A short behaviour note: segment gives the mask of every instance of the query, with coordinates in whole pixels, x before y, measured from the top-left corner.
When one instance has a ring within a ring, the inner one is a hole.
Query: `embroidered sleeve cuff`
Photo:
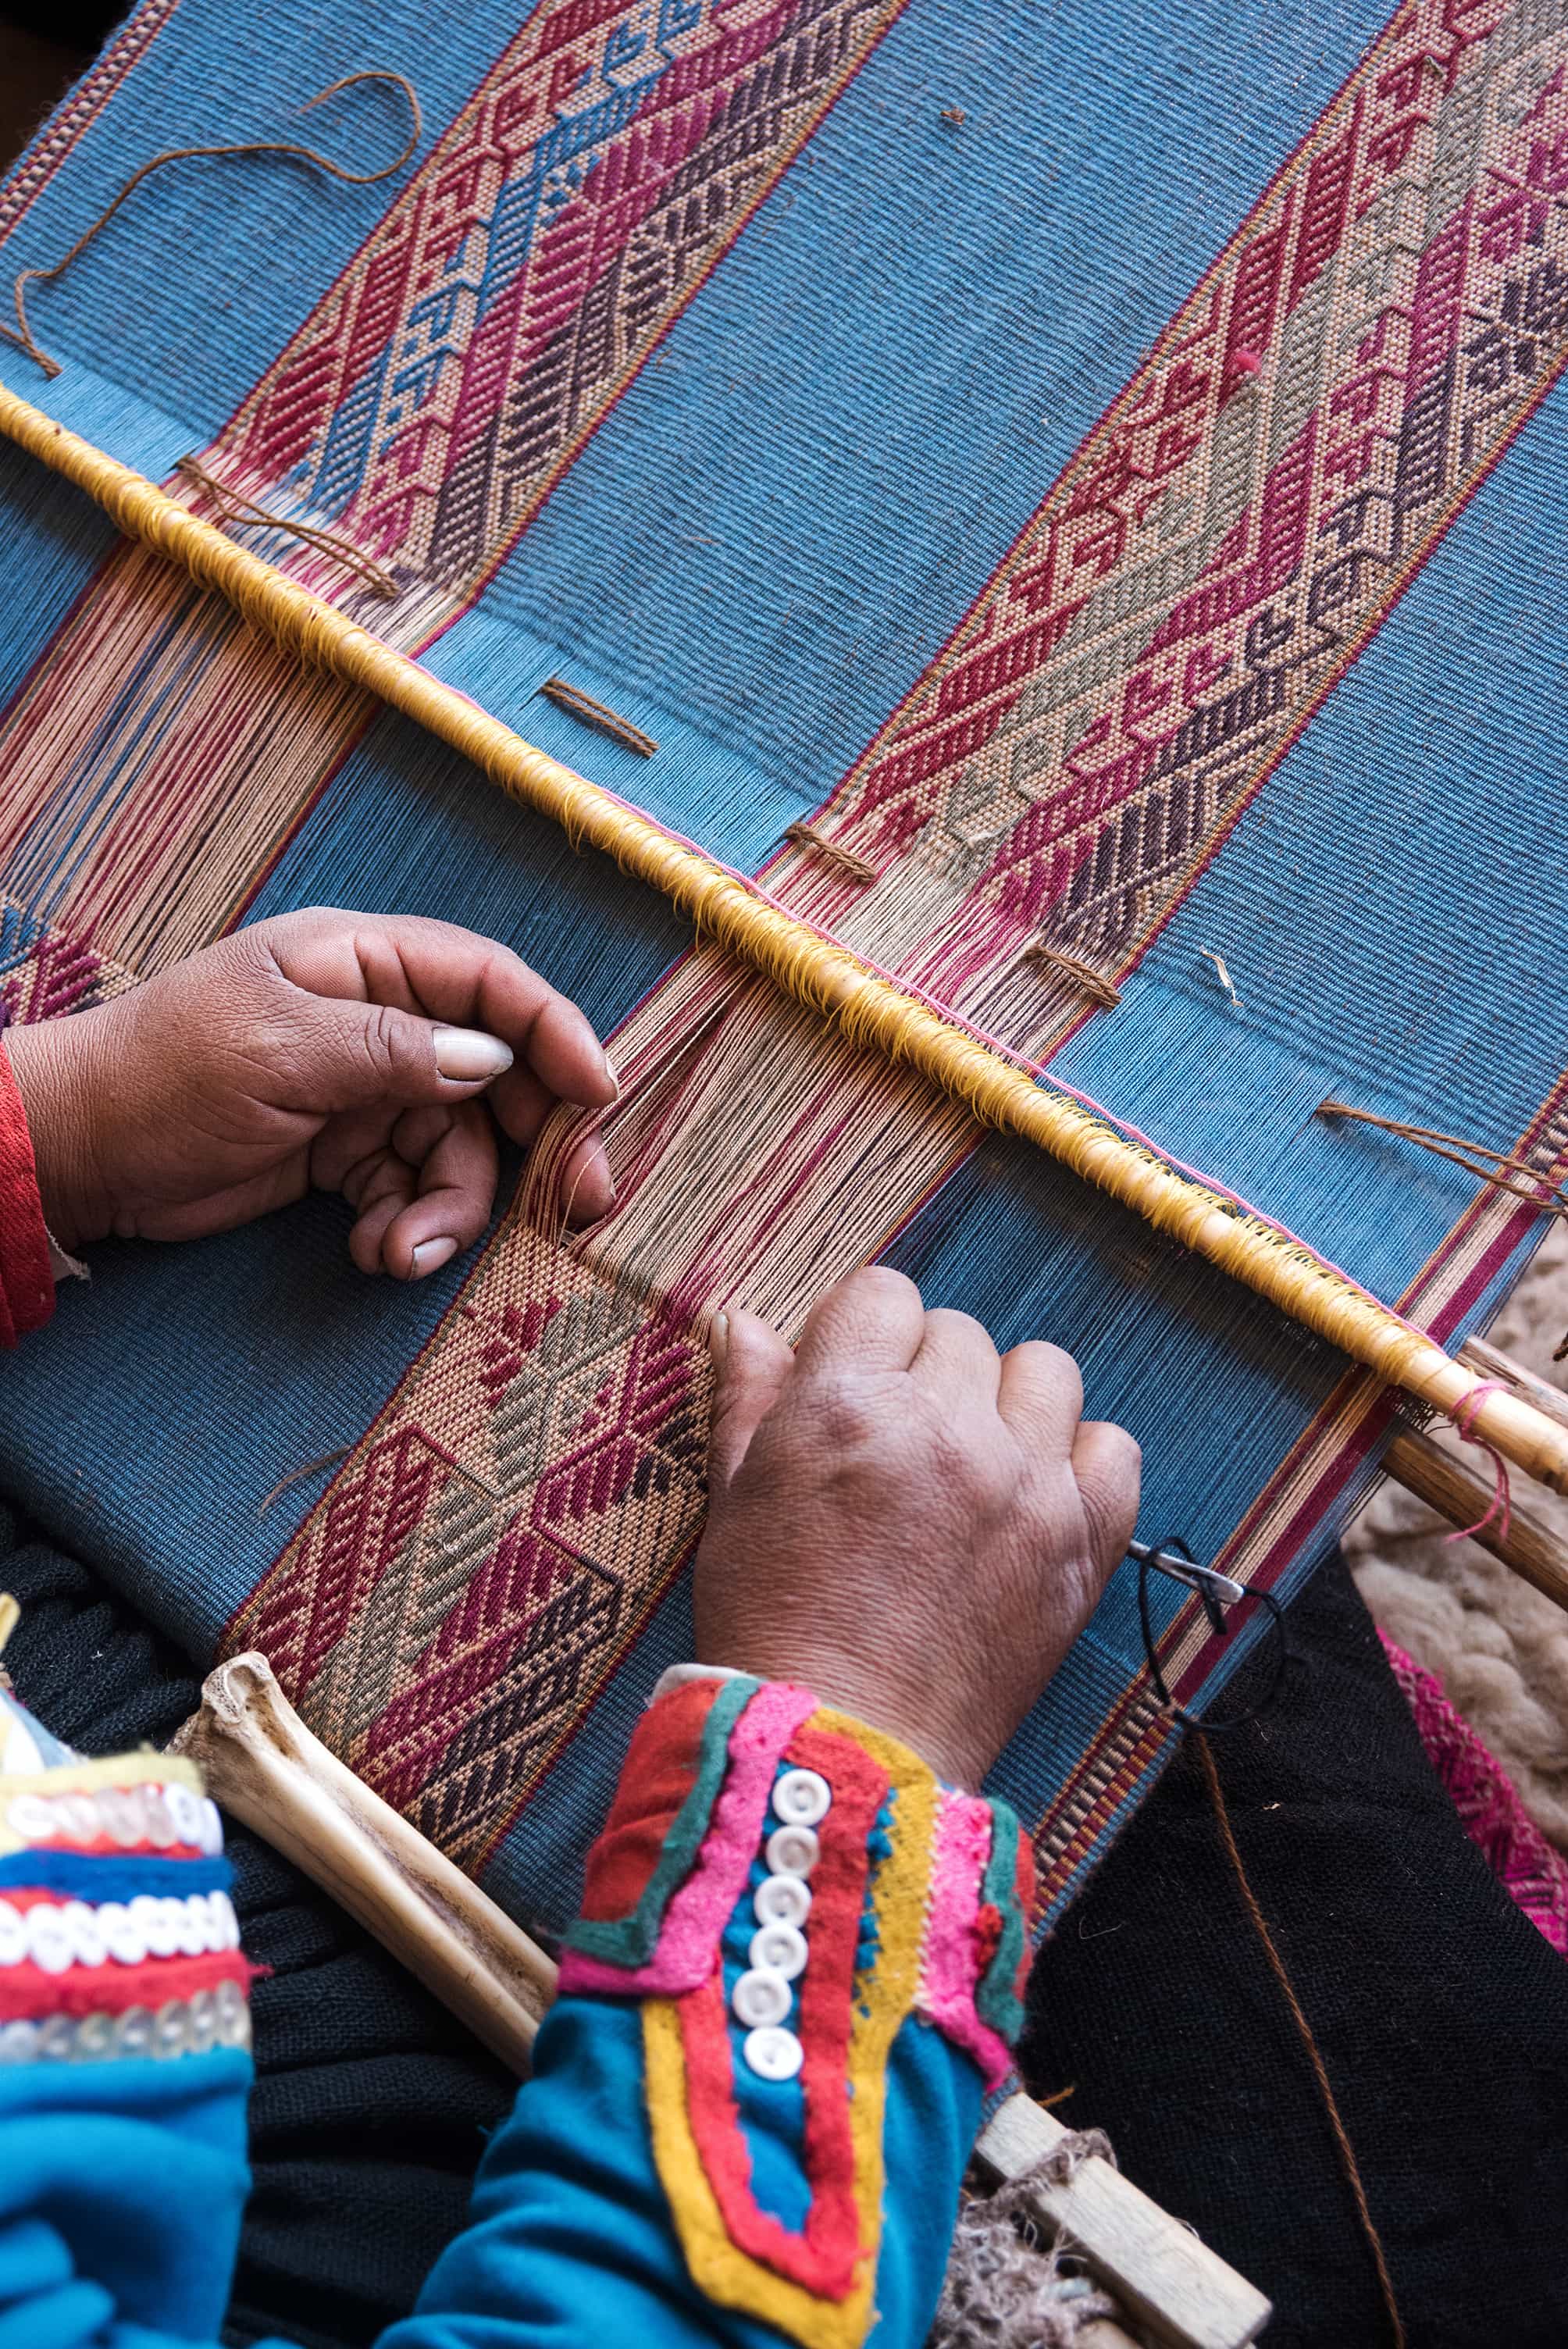
[[[19,1337],[47,1321],[54,1310],[55,1283],[26,1118],[4,1043],[0,1039],[0,1346],[15,1346]]]
[[[857,2344],[869,2327],[883,2198],[882,2129],[887,2069],[895,2036],[911,2018],[935,2028],[975,2064],[988,2086],[1005,2078],[1020,2022],[1032,1873],[1028,1847],[1006,1806],[947,1789],[914,1753],[794,1686],[740,1677],[688,1681],[660,1696],[640,1721],[605,1829],[590,1854],[583,1908],[562,1957],[562,1992],[640,1997],[655,2157],[693,2277],[712,2297],[813,2344]],[[758,2183],[758,2161],[798,2170],[804,2220],[789,2225]]]

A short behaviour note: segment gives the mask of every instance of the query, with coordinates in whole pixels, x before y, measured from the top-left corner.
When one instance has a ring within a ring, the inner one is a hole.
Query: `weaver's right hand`
[[[710,1442],[710,1511],[695,1573],[698,1659],[810,1686],[825,1701],[900,1737],[954,1785],[975,1786],[1076,1638],[1134,1530],[1139,1496],[1140,1448],[1119,1426],[1082,1421],[1082,1386],[1072,1358],[1048,1343],[1022,1344],[1002,1358],[980,1323],[959,1312],[924,1309],[915,1285],[892,1270],[869,1268],[836,1286],[815,1305],[795,1350],[757,1316],[733,1310],[715,1326],[717,1389]]]

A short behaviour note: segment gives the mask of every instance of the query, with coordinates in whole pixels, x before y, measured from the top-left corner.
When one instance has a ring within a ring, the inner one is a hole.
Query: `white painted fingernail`
[[[447,1264],[457,1252],[458,1242],[449,1235],[417,1245],[412,1253],[412,1274],[415,1278],[425,1277]]]
[[[489,1081],[511,1067],[513,1052],[503,1041],[483,1031],[447,1027],[436,1029],[433,1041],[434,1054],[438,1072],[446,1079],[462,1081]]]

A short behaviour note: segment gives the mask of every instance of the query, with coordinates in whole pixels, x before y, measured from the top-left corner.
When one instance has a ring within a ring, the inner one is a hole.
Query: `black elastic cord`
[[[1276,1631],[1274,1671],[1261,1699],[1243,1712],[1222,1719],[1195,1716],[1173,1702],[1159,1663],[1149,1601],[1150,1561],[1139,1561],[1139,1614],[1150,1683],[1160,1705],[1181,1725],[1212,1733],[1225,1733],[1250,1724],[1270,1709],[1277,1699],[1291,1658],[1284,1609],[1272,1592],[1263,1588],[1248,1589],[1245,1597],[1267,1607]],[[1169,1539],[1151,1546],[1191,1559],[1186,1545],[1179,1539]],[[1227,1622],[1222,1636],[1229,1636],[1232,1626]]]

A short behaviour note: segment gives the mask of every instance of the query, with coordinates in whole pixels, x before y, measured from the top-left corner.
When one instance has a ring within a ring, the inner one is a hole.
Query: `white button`
[[[123,1903],[112,1901],[99,1904],[98,1920],[103,1934],[108,1957],[121,1965],[135,1965],[144,1961],[147,1955],[145,1938],[139,1929],[129,1908]]]
[[[40,2028],[36,2052],[38,2060],[67,2062],[70,2060],[75,2045],[76,2025],[68,2015],[56,2014],[48,2018]]]
[[[26,1924],[22,1914],[7,1901],[0,1900],[0,1966],[10,1966],[22,1962],[27,1955],[28,1942]]]
[[[753,1897],[754,1912],[759,1924],[779,1923],[800,1927],[804,1925],[810,1910],[811,1896],[809,1885],[799,1877],[789,1875],[770,1875],[758,1886]]]
[[[128,2057],[141,2057],[150,2054],[153,2027],[153,2019],[148,2008],[137,2006],[123,2011],[115,2025],[115,2040],[119,2054]]]
[[[180,1844],[201,1849],[203,1829],[203,1811],[201,1798],[183,1785],[174,1783],[166,1789],[166,1797]]]
[[[208,1907],[204,1895],[192,1895],[178,1902],[179,1914],[178,1946],[181,1955],[197,1957],[207,1953],[211,1946]]]
[[[170,2000],[159,2009],[153,2020],[150,2052],[155,2058],[167,2059],[183,2055],[189,2044],[189,2017],[184,2002],[178,2000]]]
[[[238,1950],[241,1944],[241,1934],[239,1921],[232,1900],[227,1893],[219,1890],[210,1896],[211,1913],[222,1921],[222,1946],[229,1950]]]
[[[813,1826],[824,1817],[831,1806],[831,1790],[827,1781],[817,1772],[805,1768],[791,1768],[779,1776],[772,1790],[772,1806],[777,1816],[787,1823]]]
[[[67,1794],[57,1799],[54,1805],[57,1822],[56,1832],[81,1844],[92,1844],[99,1838],[102,1829],[97,1802],[87,1794]]]
[[[772,1922],[762,1925],[750,1940],[748,1954],[751,1967],[756,1970],[778,1971],[788,1981],[795,1980],[805,1969],[808,1952],[805,1938],[796,1927],[788,1923]]]
[[[202,1830],[201,1839],[201,1847],[205,1856],[215,1857],[222,1855],[223,1847],[223,1835],[221,1816],[216,1804],[207,1797],[201,1804]]]
[[[29,2063],[36,2059],[39,2027],[36,2022],[19,2019],[0,2025],[0,2064]]]
[[[150,1785],[142,1790],[142,1814],[147,1838],[157,1848],[167,1849],[178,1839],[175,1822],[163,1789]]]
[[[129,1790],[108,1788],[101,1791],[98,1799],[98,1809],[106,1832],[116,1845],[128,1849],[143,1841],[140,1799]]]
[[[731,2003],[736,2018],[747,2027],[781,2023],[792,2010],[792,1995],[787,1977],[775,1969],[753,1967],[740,1975],[735,1984]]]
[[[72,1937],[60,1909],[50,1904],[37,1904],[29,1909],[26,1916],[28,1952],[33,1961],[47,1973],[63,1973],[73,1962]]]
[[[102,1966],[108,1960],[107,1940],[94,1908],[78,1899],[73,1899],[65,1903],[59,1913],[69,1936],[73,1957],[76,1962],[89,1967]]]
[[[8,1806],[8,1825],[21,1839],[28,1843],[49,1841],[57,1833],[53,1802],[44,1797],[36,1795],[19,1795]]]
[[[793,2032],[773,2024],[751,2029],[743,2043],[742,2054],[749,2068],[762,2079],[778,2082],[791,2080],[799,2072],[803,2059],[802,2044]]]
[[[809,1826],[789,1825],[777,1828],[769,1837],[765,1847],[765,1856],[769,1868],[774,1875],[807,1877],[820,1857],[820,1844],[814,1829]]]
[[[80,2063],[104,2060],[114,2054],[114,2018],[107,2013],[99,2013],[84,2016],[77,2024],[72,2060]]]
[[[188,2011],[190,2041],[192,2053],[204,2053],[211,2046],[217,2033],[218,2013],[216,2000],[211,1992],[199,1991],[190,1999]]]

